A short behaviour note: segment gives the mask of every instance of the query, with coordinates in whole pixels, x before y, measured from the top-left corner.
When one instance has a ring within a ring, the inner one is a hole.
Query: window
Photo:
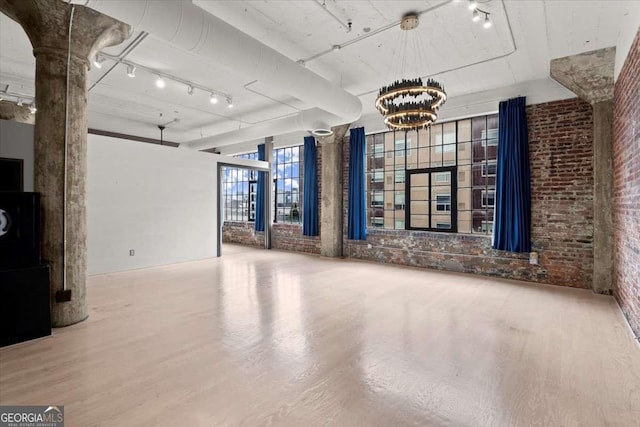
[[[369,195],[368,214],[369,226],[390,229],[413,229],[467,233],[490,234],[489,229],[481,224],[492,221],[495,201],[495,189],[498,129],[498,115],[494,114],[434,124],[428,128],[415,131],[391,131],[367,135],[367,170],[370,177],[375,174],[376,180],[369,179],[367,191]],[[398,195],[404,192],[404,208]],[[407,174],[414,179],[405,183]],[[418,170],[423,175],[410,175]]]
[[[381,192],[376,192],[371,194],[371,206],[375,207],[382,206],[383,206],[384,200],[383,193]]]
[[[303,164],[301,160],[303,152],[302,146],[273,149],[273,169],[272,174],[273,178],[272,209],[274,222],[300,223],[302,219],[301,192],[301,178],[303,174]],[[258,172],[242,168],[226,167],[223,171],[223,189],[224,221],[254,221],[256,213],[256,201]],[[257,152],[235,156],[238,158],[254,160],[258,159]]]
[[[457,212],[451,208],[456,202],[457,185],[455,167],[440,167],[436,168],[417,169],[408,171],[407,192],[408,199],[407,203],[408,207],[406,217],[408,229],[415,229],[441,231],[457,231]],[[445,174],[449,175],[446,186],[437,182],[438,174]]]
[[[371,181],[374,182],[382,182],[384,179],[384,170],[382,169],[375,169],[371,174]]]
[[[437,173],[436,176],[436,182],[449,182],[450,178],[450,174],[446,173]]]
[[[448,193],[447,195],[436,195],[436,210],[439,211],[451,211],[451,197]]]
[[[223,170],[223,189],[224,221],[255,221],[255,196],[257,172],[243,168],[225,167]],[[236,156],[239,158],[257,160],[257,152]]]
[[[404,157],[405,155],[405,151],[410,149],[410,140],[408,137],[405,142],[405,138],[404,137],[401,139],[399,139],[395,141],[395,156],[398,157]]]
[[[494,207],[495,205],[495,190],[492,191],[488,191],[482,190],[482,207]]]
[[[275,213],[274,222],[295,223],[302,223],[302,210],[300,192],[301,187],[302,165],[301,161],[303,148],[302,146],[273,149],[273,174],[275,185],[275,197],[273,198],[275,205]]]
[[[497,165],[495,161],[490,161],[492,162],[484,163],[482,165],[482,177],[496,177]]]
[[[497,146],[498,144],[498,129],[496,128],[494,129],[489,129],[483,130],[481,135],[482,139],[483,145],[492,146]]]
[[[405,196],[404,191],[400,193],[396,192],[395,197],[395,206],[394,206],[396,210],[404,210],[405,208]],[[404,224],[403,227],[404,229]]]
[[[380,142],[379,142],[375,144],[373,153],[375,158],[379,158],[384,157],[384,144]]]

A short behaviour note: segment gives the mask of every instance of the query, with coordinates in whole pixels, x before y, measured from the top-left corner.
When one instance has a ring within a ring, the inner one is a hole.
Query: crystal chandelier
[[[436,121],[438,108],[446,102],[446,94],[443,85],[432,79],[427,79],[426,86],[420,77],[412,79],[401,79],[381,88],[376,99],[376,108],[384,117],[385,124],[391,129],[408,131],[427,127]],[[417,14],[408,14],[403,17],[400,26],[403,31],[408,31],[417,27],[419,23]]]

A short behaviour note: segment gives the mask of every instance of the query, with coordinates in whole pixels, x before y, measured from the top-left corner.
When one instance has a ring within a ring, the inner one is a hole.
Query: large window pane
[[[490,233],[494,205],[498,116],[490,115],[434,124],[429,128],[406,132],[384,132],[368,136],[367,147],[371,147],[367,160],[369,195],[378,192],[384,196],[375,196],[378,204],[382,202],[381,206],[369,206],[370,226],[397,229],[404,223],[404,213],[409,215],[407,227],[449,231],[456,230],[461,233]],[[404,176],[407,172],[438,168],[430,175],[412,174],[411,188],[407,187]],[[454,180],[457,188],[454,195],[450,186]],[[452,167],[450,174],[442,174],[443,169]],[[402,207],[402,194],[404,194],[404,211]],[[374,200],[369,196],[368,201]]]

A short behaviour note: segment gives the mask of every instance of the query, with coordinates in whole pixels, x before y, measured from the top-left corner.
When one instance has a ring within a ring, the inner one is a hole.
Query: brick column
[[[41,193],[42,255],[51,265],[52,326],[57,327],[71,325],[87,318],[86,295],[86,256],[87,252],[86,201],[87,123],[87,74],[90,61],[101,48],[121,43],[130,35],[130,26],[79,4],[74,6],[59,0],[0,0],[0,10],[21,25],[30,39],[36,61],[36,103],[38,107],[35,128],[35,168],[34,185],[35,191]],[[70,50],[69,45],[70,21],[71,25]]]

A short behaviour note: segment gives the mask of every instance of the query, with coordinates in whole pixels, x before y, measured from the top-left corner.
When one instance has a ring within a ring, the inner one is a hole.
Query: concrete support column
[[[593,113],[594,139],[593,143],[594,171],[594,258],[593,291],[598,293],[607,294],[612,294],[613,272],[613,243],[612,196],[613,180],[612,151],[613,137],[612,133],[613,127],[613,100],[607,100],[593,103]]]
[[[36,101],[37,107],[35,133],[35,168],[34,185],[35,191],[41,193],[42,255],[50,264],[52,323],[54,327],[67,326],[83,320],[87,317],[86,297],[86,278],[87,228],[86,224],[87,90],[86,79],[90,61],[101,48],[120,43],[130,35],[130,26],[85,7],[54,0],[0,0],[0,10],[20,24],[26,32],[31,42],[36,60]],[[70,21],[72,34],[69,40]]]
[[[611,47],[581,54],[551,60],[550,71],[551,77],[583,99],[591,103],[593,110],[593,168],[594,172],[593,205],[594,216],[593,229],[593,277],[591,285],[593,292],[611,295],[613,283],[613,237],[612,202],[613,175],[612,166],[613,102],[615,47]]]
[[[321,245],[321,255],[329,257],[341,257],[343,253],[343,184],[342,180],[343,168],[343,153],[342,140],[349,127],[348,124],[332,128],[333,135],[319,139],[322,152],[321,189],[321,225],[320,229]]]

